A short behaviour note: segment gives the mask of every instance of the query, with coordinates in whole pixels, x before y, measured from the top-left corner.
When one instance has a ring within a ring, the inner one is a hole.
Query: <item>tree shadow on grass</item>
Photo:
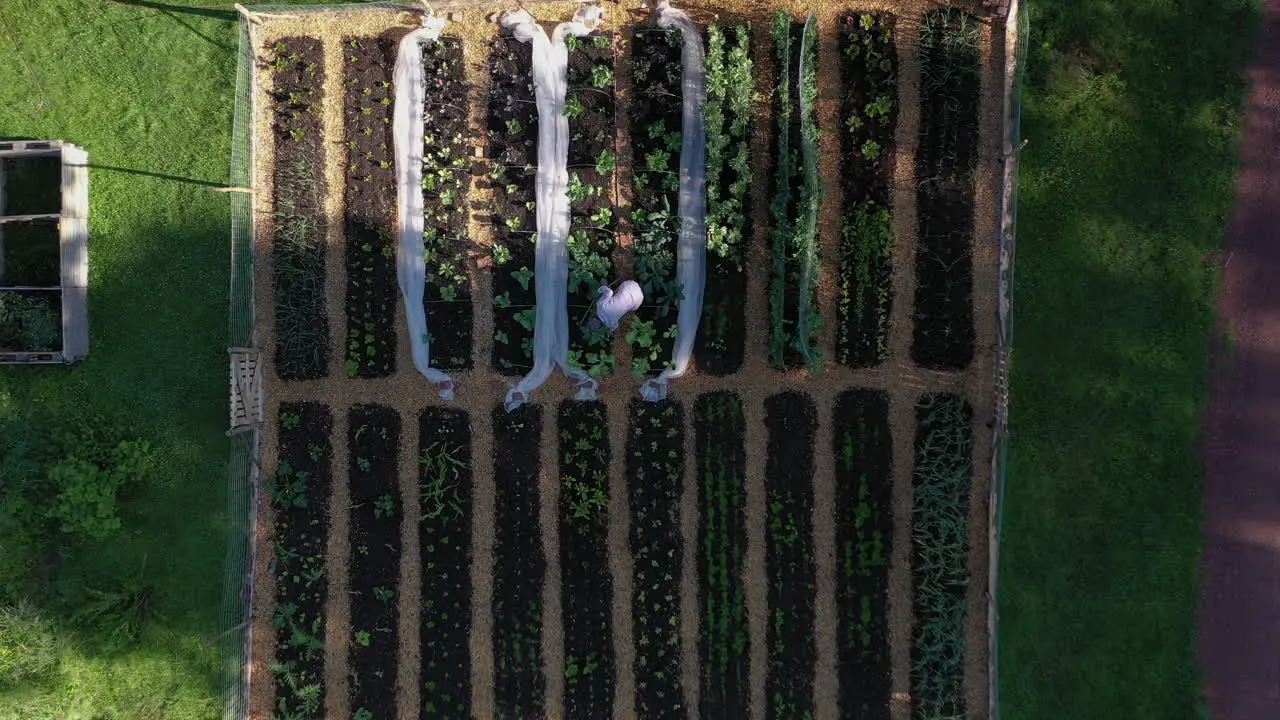
[[[1193,717],[1199,694],[1194,660],[1195,562],[1200,533],[1201,476],[1195,451],[1200,415],[1204,407],[1215,271],[1204,258],[1220,246],[1231,204],[1243,65],[1256,14],[1248,0],[1039,0],[1031,4],[1028,74],[1024,102],[1022,168],[1009,475],[1001,556],[1001,707],[1016,717]]]

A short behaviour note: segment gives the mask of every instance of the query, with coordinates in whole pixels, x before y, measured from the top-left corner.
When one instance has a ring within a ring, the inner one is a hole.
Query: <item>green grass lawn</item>
[[[1214,279],[1205,257],[1220,247],[1230,207],[1243,89],[1242,70],[1258,17],[1253,0],[1029,0],[1031,25],[1029,76],[1024,97],[1021,208],[1015,300],[1011,435],[1001,566],[1001,703],[1004,720],[1064,718],[1196,718],[1200,702],[1194,643],[1203,478],[1195,442],[1206,395]]]
[[[68,547],[39,580],[16,583],[44,614],[59,619],[83,596],[83,586],[105,587],[146,567],[144,581],[157,587],[159,612],[134,645],[110,644],[69,625],[60,635],[63,669],[50,681],[18,689],[0,689],[0,718],[188,719],[220,717],[217,634],[226,540],[226,474],[228,198],[204,191],[200,184],[224,184],[227,174],[237,33],[234,23],[203,16],[116,7],[97,0],[7,0],[0,4],[0,78],[0,137],[62,139],[87,148],[90,155],[91,352],[85,361],[73,367],[0,369],[0,418],[55,413],[102,415],[106,423],[152,443],[158,466],[147,484],[127,494],[120,505],[125,527],[108,541]]]

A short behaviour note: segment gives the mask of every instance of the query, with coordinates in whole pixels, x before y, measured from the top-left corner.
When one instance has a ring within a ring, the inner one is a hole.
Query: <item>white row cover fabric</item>
[[[534,364],[530,372],[509,390],[503,406],[510,411],[527,402],[531,392],[543,383],[556,365],[576,384],[575,399],[590,400],[596,397],[598,384],[586,371],[568,365],[569,336],[567,302],[568,256],[566,242],[570,225],[567,161],[569,137],[568,121],[564,114],[567,85],[567,49],[564,43],[565,35],[585,36],[600,25],[604,10],[595,6],[585,6],[576,13],[572,22],[557,24],[550,39],[526,11],[508,12],[498,18],[502,26],[511,29],[518,41],[532,43],[532,70],[539,121],[538,138],[538,170],[536,178],[536,219]]]
[[[705,76],[705,57],[700,31],[687,14],[672,7],[665,0],[657,7],[659,27],[680,29],[683,39],[682,60],[682,141],[680,165],[678,211],[681,218],[681,231],[677,248],[677,279],[682,291],[677,317],[677,329],[671,365],[657,377],[645,381],[640,388],[641,396],[649,402],[666,398],[668,381],[683,375],[688,369],[702,311],[706,271],[706,188],[705,184],[706,146],[704,108],[706,99]]]
[[[644,294],[640,285],[632,280],[624,280],[616,292],[608,286],[601,286],[598,291],[597,308],[597,317],[603,325],[612,331],[617,329],[622,318],[627,314],[637,309],[643,302]]]
[[[437,41],[446,21],[429,15],[423,18],[424,27],[409,33],[400,41],[393,77],[395,95],[393,119],[394,151],[397,185],[398,229],[397,273],[405,305],[405,313],[413,360],[416,367],[435,387],[443,399],[450,400],[454,395],[453,382],[447,374],[430,366],[429,338],[424,300],[426,280],[425,256],[423,239],[424,219],[422,176],[424,148],[423,143],[423,124],[425,84],[422,68],[422,43]]]

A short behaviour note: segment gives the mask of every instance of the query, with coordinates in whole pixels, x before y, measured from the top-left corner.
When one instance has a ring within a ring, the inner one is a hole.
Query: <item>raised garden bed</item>
[[[747,25],[713,25],[708,26],[706,36],[706,80],[707,98],[705,109],[707,148],[706,170],[708,247],[704,307],[695,346],[695,360],[698,370],[713,375],[725,375],[738,371],[743,361],[745,338],[746,257],[752,234],[751,212],[749,206],[750,193],[755,174],[751,166],[751,140],[752,120],[756,97],[750,29]]]
[[[329,522],[328,504],[332,477],[330,436],[332,421],[330,410],[319,403],[282,404],[278,418],[279,443],[277,467],[267,480],[266,488],[275,518],[274,548],[275,606],[271,624],[275,634],[275,650],[269,666],[276,686],[273,712],[282,717],[320,717],[325,699],[324,650],[324,612],[328,582],[325,572],[325,553]]]
[[[888,393],[868,390],[852,390],[839,395],[834,412],[835,509],[837,593],[837,667],[841,680],[840,706],[844,716],[868,720],[888,720],[891,683],[888,631],[888,572],[892,541],[892,449],[888,415]]]
[[[276,41],[272,48],[272,127],[275,147],[272,255],[275,313],[275,367],[282,380],[316,379],[327,375],[330,341],[325,288],[326,223],[323,202],[325,192],[323,135],[320,111],[325,73],[321,43],[313,38],[292,37]]]
[[[964,398],[949,394],[933,394],[924,396],[916,407],[917,427],[915,445],[914,496],[912,516],[913,574],[915,624],[911,656],[912,717],[920,719],[964,717],[965,597],[969,581],[967,569],[969,510],[969,494],[973,467],[972,410]]]
[[[419,428],[419,532],[422,587],[420,612],[422,716],[444,720],[464,720],[471,716],[469,631],[471,627],[470,582],[472,502],[471,433],[467,413],[452,409],[430,408],[421,413]]]
[[[699,477],[702,481],[698,498],[700,522],[698,563],[701,630],[699,653],[701,668],[701,718],[745,718],[749,697],[749,639],[742,574],[746,542],[745,511],[745,452],[743,444],[743,414],[741,401],[731,393],[714,393],[698,397],[694,418]]]
[[[348,470],[351,503],[349,585],[352,635],[350,656],[351,706],[354,716],[374,720],[395,717],[398,646],[397,606],[400,589],[399,576],[402,505],[397,472],[401,420],[395,411],[381,406],[368,405],[354,407],[349,414],[348,444],[350,464]]]
[[[88,155],[78,147],[57,141],[0,141],[0,364],[72,363],[87,354],[89,340],[87,310],[87,270]]]
[[[632,84],[636,99],[631,104],[634,204],[629,218],[633,229],[636,279],[644,290],[645,302],[631,322],[626,338],[632,347],[633,371],[638,376],[654,375],[669,366],[676,333],[676,316],[682,291],[676,279],[676,248],[680,235],[679,183],[682,136],[682,34],[680,30],[638,28],[632,41]]]
[[[816,301],[816,281],[818,269],[817,214],[822,195],[817,160],[818,131],[813,111],[817,98],[817,35],[815,22],[795,23],[786,11],[780,11],[773,20],[772,35],[778,73],[773,102],[776,131],[774,162],[774,191],[770,207],[771,218],[769,296],[770,309],[768,355],[771,366],[782,369],[805,365],[816,371],[821,361],[820,348],[814,347],[822,325]]]
[[[391,80],[397,48],[397,37],[384,36],[375,38],[348,38],[342,43],[345,56],[344,90],[345,144],[347,149],[345,223],[347,286],[346,298],[347,332],[345,370],[350,377],[371,378],[386,377],[395,371],[396,322],[399,293],[395,264],[397,243],[395,233],[396,194],[392,124],[394,94]]]
[[[422,180],[424,212],[424,239],[427,282],[424,303],[426,307],[432,366],[446,371],[471,367],[472,319],[471,284],[468,268],[470,173],[470,130],[468,124],[468,87],[465,81],[462,46],[458,38],[444,37],[437,41],[425,43],[423,50],[423,73],[427,89],[424,100],[424,164]]]
[[[768,632],[767,717],[780,719],[813,717],[813,675],[816,656],[814,629],[814,601],[816,574],[812,542],[814,495],[812,483],[815,462],[813,447],[817,426],[816,411],[811,400],[798,393],[785,393],[768,398],[765,403],[765,422],[770,431],[765,481],[767,512],[766,555],[770,617]]]
[[[631,515],[629,548],[634,562],[632,610],[636,650],[636,713],[641,717],[659,720],[686,718],[686,711],[681,682],[679,617],[680,600],[677,588],[681,578],[682,552],[679,509],[683,487],[684,458],[683,414],[681,406],[671,401],[657,404],[634,400],[630,408],[631,430],[628,436],[626,461]]]
[[[568,717],[607,717],[613,712],[614,668],[611,629],[612,596],[608,555],[609,489],[609,448],[604,406],[598,403],[567,402],[559,410],[559,453],[560,487],[559,520],[565,660],[566,712]]]
[[[616,219],[614,176],[616,167],[614,73],[614,55],[612,34],[602,33],[581,38],[567,36],[568,64],[565,115],[568,119],[570,138],[568,153],[568,194],[571,210],[571,228],[567,243],[569,261],[568,298],[570,345],[568,360],[571,366],[583,368],[594,378],[614,373],[611,334],[605,329],[594,330],[586,325],[589,309],[596,300],[598,288],[612,282],[614,272],[612,254],[616,241]]]
[[[538,483],[538,448],[542,441],[542,416],[540,407],[526,405],[509,413],[499,406],[493,412],[494,436],[496,449],[494,479],[497,494],[495,559],[493,596],[495,685],[494,690],[498,717],[521,718],[537,716],[543,711],[545,694],[542,674],[542,588],[546,565],[540,538]]]
[[[533,281],[536,232],[535,188],[537,161],[538,114],[531,81],[532,51],[530,44],[518,41],[507,31],[494,40],[490,58],[490,86],[487,117],[490,162],[488,179],[493,198],[489,216],[493,235],[492,256],[493,270],[492,277],[494,325],[493,367],[505,375],[520,375],[532,366],[535,289]]]
[[[974,198],[977,156],[981,75],[979,57],[980,27],[974,18],[958,10],[946,9],[928,12],[921,26],[920,136],[917,157],[917,208],[919,232],[915,264],[917,285],[915,297],[912,360],[927,368],[960,370],[969,365],[974,353],[973,267]]]
[[[871,367],[885,360],[888,354],[889,319],[892,301],[892,269],[890,264],[893,242],[891,197],[895,152],[895,134],[899,105],[897,94],[897,64],[894,17],[888,14],[852,13],[841,18],[839,40],[841,63],[841,162],[845,213],[841,230],[837,309],[837,359],[842,364],[855,367]]]

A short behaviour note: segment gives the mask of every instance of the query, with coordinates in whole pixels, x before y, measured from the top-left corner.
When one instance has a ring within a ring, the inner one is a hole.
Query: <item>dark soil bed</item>
[[[327,543],[331,478],[331,414],[327,407],[318,403],[282,404],[279,414],[279,465],[267,481],[267,489],[275,516],[275,552],[272,559],[276,588],[276,609],[271,623],[276,635],[275,651],[270,665],[276,688],[276,708],[280,714],[301,717],[321,717],[324,700],[324,617],[327,583],[324,552]]]
[[[538,449],[541,443],[542,408],[526,404],[509,413],[500,405],[493,410],[495,458],[496,505],[493,592],[495,695],[497,717],[518,720],[542,716],[544,704],[541,639],[542,615],[542,592],[546,565],[540,538],[538,479]]]
[[[60,240],[58,220],[36,220],[23,222],[6,223],[0,231],[3,235],[2,251],[4,256],[0,258],[0,286],[58,287],[61,281],[60,264]]]
[[[486,181],[492,192],[493,201],[488,215],[494,234],[492,284],[495,334],[492,359],[494,369],[507,375],[519,375],[531,368],[535,296],[534,282],[536,215],[535,195],[538,118],[531,77],[532,50],[530,44],[519,42],[506,31],[494,41],[489,60],[490,85],[487,119],[490,164]]]
[[[686,717],[680,670],[680,588],[682,548],[679,506],[683,490],[684,455],[682,407],[671,400],[655,403],[633,400],[630,411],[631,425],[626,451],[630,509],[630,549],[634,565],[632,612],[636,648],[635,671],[637,715],[648,720],[678,720]]]
[[[347,282],[346,305],[347,325],[346,373],[352,377],[371,378],[390,376],[395,369],[397,303],[400,294],[396,272],[396,189],[392,122],[394,95],[392,75],[401,32],[374,38],[345,39],[344,111],[347,149],[345,223]]]
[[[272,256],[276,334],[275,364],[278,375],[285,380],[314,379],[327,376],[330,334],[325,295],[325,256],[326,226],[323,203],[325,189],[323,140],[320,110],[323,93],[324,73],[322,45],[318,39],[297,37],[278,40],[272,47],[272,130],[275,146]]]
[[[881,391],[853,390],[839,395],[834,412],[835,514],[837,577],[837,673],[840,678],[840,716],[865,720],[885,720],[889,719],[890,675],[887,605],[888,567],[892,546],[892,446],[888,418],[889,395]]]
[[[457,38],[444,37],[438,42],[426,43],[423,53],[424,78],[427,90],[424,100],[424,168],[423,175],[424,237],[427,283],[424,301],[427,315],[432,367],[450,370],[468,368],[471,364],[472,321],[471,289],[468,271],[468,189],[470,185],[470,130],[468,126],[468,87],[465,83],[462,44]]]
[[[422,576],[421,639],[422,717],[443,720],[464,720],[470,717],[470,652],[468,639],[471,625],[471,595],[470,572],[472,472],[470,447],[471,431],[468,415],[464,411],[430,407],[421,414],[419,426],[420,564]]]
[[[753,232],[749,207],[752,184],[758,180],[751,166],[752,113],[754,105],[754,52],[750,44],[750,29],[748,25],[712,26],[706,32],[707,103],[706,108],[707,154],[707,216],[708,238],[707,266],[703,311],[695,344],[695,363],[700,372],[720,376],[736,372],[741,366],[744,354],[746,282],[745,257]]]
[[[369,720],[389,720],[396,717],[396,691],[398,644],[397,606],[398,602],[402,506],[398,474],[398,464],[401,422],[397,412],[380,405],[355,406],[349,413],[350,540],[352,553],[349,564],[352,641],[350,659],[352,712],[359,716],[361,710],[367,711]]]
[[[961,396],[940,393],[923,396],[917,406],[912,524],[913,613],[916,622],[912,634],[911,665],[912,717],[918,720],[964,716],[965,597],[968,584],[968,536],[969,500],[972,472],[972,409]]]
[[[568,364],[587,370],[594,378],[610,374],[614,371],[611,335],[607,329],[591,330],[586,325],[599,287],[613,281],[612,251],[615,244],[614,170],[616,166],[613,38],[608,32],[576,39],[568,55],[566,106],[570,137],[568,156],[571,229],[567,242],[569,259],[568,304],[570,343]]]
[[[815,569],[812,542],[814,498],[812,480],[814,469],[813,445],[817,428],[816,410],[808,397],[798,393],[786,393],[767,398],[765,423],[769,430],[765,483],[767,508],[766,561],[770,615],[767,637],[769,670],[766,683],[768,717],[780,720],[809,717],[813,711],[813,676],[816,657],[814,630]]]
[[[676,278],[676,253],[681,224],[678,205],[682,126],[682,35],[680,31],[641,27],[636,30],[632,43],[633,90],[636,99],[631,104],[631,140],[633,159],[634,206],[630,218],[633,228],[636,278],[645,292],[645,301],[631,322],[628,338],[632,346],[634,374],[642,376],[660,371],[670,364],[676,331],[676,319],[682,291]]]
[[[62,160],[59,154],[45,156],[27,157],[8,157],[0,161],[0,169],[4,174],[4,196],[3,205],[0,209],[0,215],[60,214],[62,207],[61,192]]]
[[[843,17],[839,27],[841,71],[841,171],[845,213],[842,225],[838,286],[836,355],[839,362],[852,367],[871,367],[887,358],[892,297],[890,260],[893,246],[891,188],[895,151],[895,133],[898,111],[894,17],[888,14],[853,13]]]
[[[562,604],[565,656],[566,716],[573,718],[605,718],[612,713],[614,687],[614,667],[611,628],[612,591],[608,554],[609,494],[609,449],[605,408],[602,403],[566,402],[560,406],[559,417],[560,500],[559,523],[563,600]]]
[[[917,211],[919,221],[912,358],[918,364],[927,368],[960,370],[968,366],[974,351],[974,328],[972,252],[980,89],[979,37],[977,20],[959,11],[948,9],[927,14],[921,30],[921,80],[919,149],[917,155]]]
[[[750,692],[749,675],[749,635],[742,576],[746,541],[745,518],[745,452],[743,444],[743,414],[741,401],[732,393],[711,393],[699,396],[695,409],[695,441],[699,477],[702,481],[698,496],[699,518],[699,602],[702,619],[699,651],[701,666],[701,699],[700,718],[716,720],[739,720],[746,717]]]
[[[779,64],[786,61],[787,75],[773,95],[773,110],[776,124],[774,186],[771,210],[773,223],[770,242],[770,341],[768,350],[771,364],[779,370],[805,366],[805,358],[797,346],[804,329],[799,327],[800,291],[803,269],[800,257],[804,247],[800,227],[808,213],[804,202],[805,169],[802,147],[803,130],[799,103],[802,89],[796,78],[800,64],[805,23],[790,22],[782,36],[775,21],[775,43],[780,36],[789,40],[789,50],[784,58],[779,49]],[[810,286],[810,303],[815,292],[816,284]],[[816,302],[809,308],[816,313]]]

